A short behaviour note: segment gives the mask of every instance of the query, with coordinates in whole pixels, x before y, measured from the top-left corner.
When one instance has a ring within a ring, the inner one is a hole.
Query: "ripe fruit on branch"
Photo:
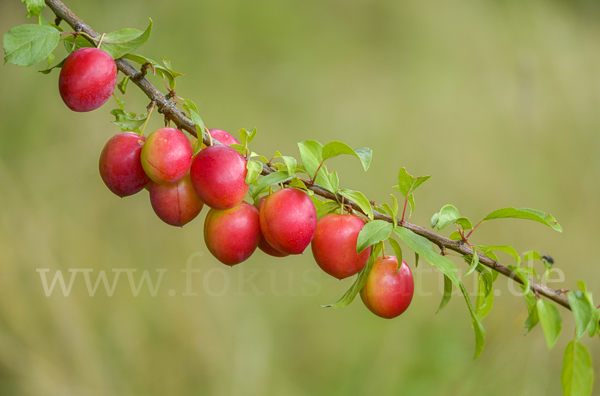
[[[279,251],[290,254],[301,254],[310,243],[315,235],[317,223],[317,216],[315,207],[310,197],[302,191],[294,188],[285,188],[275,192],[266,198],[261,208],[260,217],[260,222],[262,233],[269,244]]]
[[[222,145],[214,145],[206,148],[197,153],[193,160],[190,173],[192,182],[200,199],[212,208],[222,210],[229,209],[234,207],[242,202],[249,188],[245,181],[247,172],[246,167],[246,160],[234,149],[230,147]]]
[[[121,197],[129,196],[138,192],[146,186],[150,181],[143,168],[140,159],[140,154],[146,138],[135,132],[122,132],[112,137],[106,144],[100,156],[99,167],[100,174],[107,187],[115,194]]]
[[[101,106],[109,99],[113,92],[116,85],[117,75],[117,68],[115,63],[111,56],[103,50],[96,48],[80,48],[69,55],[62,67],[59,78],[59,90],[61,97],[67,106],[72,110],[78,112],[85,112],[97,109]]]
[[[210,209],[206,217],[204,227],[204,236],[206,245],[208,249],[214,257],[224,264],[232,266],[241,263],[250,257],[257,248],[260,238],[260,226],[258,210],[252,205],[246,202],[241,202],[238,206],[225,210]]]
[[[168,184],[161,184],[151,181],[150,184],[149,193],[152,207],[159,218],[169,225],[181,227],[196,217],[200,212],[204,204],[197,195],[191,183],[189,175],[185,175],[179,182]]]
[[[279,251],[268,243],[261,230],[261,236],[258,248],[265,253],[272,256],[277,257],[285,257],[290,254]],[[264,202],[266,198],[260,198],[257,208],[260,212]]]
[[[217,140],[224,145],[239,144],[241,143],[236,139],[236,138],[226,131],[219,129],[209,129],[209,130],[211,137]]]
[[[192,160],[193,151],[191,143],[186,135],[182,131],[175,128],[165,127],[152,132],[148,137],[141,153],[141,159],[142,165],[146,173],[154,182],[163,184],[168,183],[175,183],[182,179],[189,171]]]
[[[361,218],[348,214],[344,215],[335,213],[330,213],[321,218],[317,224],[316,232],[311,244],[312,252],[316,262],[324,271],[335,278],[342,279],[353,275],[359,272],[368,261],[371,251],[371,246],[364,250],[359,254],[356,253],[356,248],[358,236],[365,223]]]
[[[375,259],[373,266],[364,286],[360,292],[361,298],[367,308],[375,314],[383,318],[393,318],[398,316],[404,312],[410,304],[414,293],[414,283],[411,271],[407,263],[403,261],[399,269],[396,256],[383,256]]]

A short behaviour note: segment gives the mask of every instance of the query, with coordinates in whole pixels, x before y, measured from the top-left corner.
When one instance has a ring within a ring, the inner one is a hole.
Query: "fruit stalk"
[[[144,73],[133,67],[130,63],[123,59],[116,59],[117,68],[145,93],[150,100],[155,102],[158,111],[176,124],[178,128],[186,131],[197,138],[196,125],[177,108],[175,103],[169,99],[144,77]],[[459,241],[452,240],[437,234],[423,227],[404,221],[401,225],[399,220],[397,225],[405,228],[427,239],[438,246],[443,251],[447,249],[457,252],[462,255],[473,256],[473,249]],[[96,38],[101,36],[78,17],[59,0],[45,0],[46,5],[61,19],[71,26],[76,31],[81,31],[92,37]],[[535,294],[543,296],[570,310],[571,308],[568,300],[560,290],[555,290],[531,280],[530,287]],[[480,263],[518,283],[523,284],[521,280],[512,270],[498,262],[478,253]],[[343,198],[340,194],[335,194],[316,184],[311,184],[306,186],[318,195],[327,199],[332,199],[340,202]],[[393,221],[391,217],[374,209],[374,218],[392,223]],[[346,199],[345,203],[360,213],[364,213],[356,203]],[[205,145],[220,144],[216,139],[209,140],[209,137],[205,134],[203,141]],[[262,175],[267,175],[275,171],[263,163]],[[84,36],[89,41],[95,45],[94,39]]]

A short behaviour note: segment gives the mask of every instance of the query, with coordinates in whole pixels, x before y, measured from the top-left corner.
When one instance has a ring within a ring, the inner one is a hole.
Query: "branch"
[[[178,109],[173,101],[168,99],[151,83],[144,77],[145,73],[138,70],[124,59],[117,59],[116,64],[119,70],[131,79],[147,96],[150,100],[155,102],[159,112],[172,121],[181,129],[185,130],[194,136],[198,137],[195,124]],[[429,240],[440,248],[455,251],[462,255],[473,256],[473,250],[459,241],[455,241],[439,235],[420,226],[403,221],[398,221],[397,225],[405,228]],[[45,0],[46,5],[54,12],[57,17],[63,20],[76,31],[84,32],[91,37],[95,38],[101,36],[78,17],[59,0]],[[568,309],[571,309],[568,299],[559,291],[553,289],[531,280],[530,287],[534,293],[545,297]],[[481,264],[511,279],[519,284],[523,284],[522,280],[509,268],[494,260],[484,255],[477,253]],[[340,202],[344,198],[339,194],[335,194],[316,184],[311,184],[306,187],[322,197]],[[391,217],[380,212],[374,210],[374,218],[392,223],[393,221]],[[346,199],[346,204],[351,206],[357,212],[364,213],[356,203]],[[261,175],[266,175],[275,172],[264,163]],[[207,135],[203,136],[203,144],[212,145]],[[93,39],[87,38],[91,43],[95,45]],[[212,138],[212,144],[219,142]]]

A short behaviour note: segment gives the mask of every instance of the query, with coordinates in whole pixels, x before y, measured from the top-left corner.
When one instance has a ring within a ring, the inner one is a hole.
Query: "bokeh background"
[[[525,305],[504,279],[497,280],[495,308],[484,322],[487,346],[478,361],[472,362],[474,343],[467,308],[458,296],[438,315],[440,277],[426,262],[414,270],[414,258],[405,250],[419,289],[408,312],[388,322],[371,314],[359,299],[345,309],[320,308],[341,296],[352,280],[336,281],[319,272],[310,254],[280,260],[257,253],[241,266],[226,268],[207,253],[202,234],[204,214],[181,230],[165,225],[153,214],[146,191],[124,200],[111,195],[98,176],[97,159],[104,144],[117,130],[108,111],[117,106],[113,100],[94,113],[71,113],[59,98],[56,73],[41,75],[42,64],[27,69],[5,64],[0,70],[2,128],[0,135],[0,395],[559,395],[562,353],[574,330],[572,316],[563,309],[563,333],[556,347],[548,352],[540,326],[525,337]],[[371,168],[366,175],[355,158],[334,158],[328,166],[340,171],[341,187],[360,190],[379,203],[388,200],[400,166],[415,175],[434,175],[418,192],[414,222],[426,226],[432,214],[450,202],[475,221],[501,206],[531,207],[551,212],[565,228],[562,235],[536,223],[507,219],[483,225],[473,239],[480,244],[512,244],[520,252],[532,249],[551,254],[565,278],[552,286],[573,289],[580,278],[600,297],[598,236],[600,176],[600,5],[593,1],[524,1],[258,0],[149,2],[138,0],[65,2],[98,32],[130,27],[145,29],[150,16],[156,24],[151,39],[139,52],[155,60],[166,56],[185,76],[178,81],[178,95],[195,100],[208,127],[232,131],[257,126],[260,133],[251,148],[269,157],[276,150],[298,157],[296,142],[341,140],[354,147],[368,146],[375,152]],[[145,285],[135,297],[123,272],[111,298],[101,289],[91,298],[79,272],[67,298],[57,289],[47,298],[37,269],[62,270],[68,278],[68,269],[92,269],[92,282],[100,270],[131,269],[136,282],[146,269],[155,283],[158,270],[167,270],[154,297]],[[25,23],[25,7],[18,1],[0,0],[0,31]],[[143,112],[148,100],[131,83],[124,100],[129,111]],[[187,260],[201,272],[192,275],[194,296],[183,296]],[[596,378],[600,378],[599,340],[584,340],[595,361]],[[163,125],[159,116],[152,117],[150,131]],[[464,281],[472,289],[473,275]]]

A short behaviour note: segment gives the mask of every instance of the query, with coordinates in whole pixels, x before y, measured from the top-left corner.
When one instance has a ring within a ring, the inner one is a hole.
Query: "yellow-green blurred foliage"
[[[572,315],[560,307],[564,331],[555,349],[548,352],[540,326],[524,337],[525,303],[511,294],[507,279],[498,279],[494,311],[484,320],[487,346],[479,360],[472,362],[474,342],[465,302],[458,296],[438,315],[440,278],[426,262],[414,271],[419,290],[408,312],[395,320],[383,320],[371,314],[358,299],[344,310],[319,308],[341,296],[352,280],[337,282],[316,271],[309,249],[303,256],[275,260],[258,252],[242,265],[227,269],[208,254],[202,236],[204,214],[181,230],[162,224],[152,211],[146,191],[122,200],[110,194],[98,175],[97,160],[104,143],[118,130],[108,112],[117,106],[113,100],[93,113],[79,114],[68,111],[57,91],[58,72],[41,75],[42,64],[27,69],[5,64],[0,71],[0,181],[0,395],[559,395],[562,353],[574,330]],[[440,207],[451,202],[474,221],[503,206],[530,207],[551,212],[563,225],[563,235],[539,224],[509,219],[484,224],[472,240],[479,244],[512,244],[520,252],[532,249],[551,254],[567,280],[551,286],[571,289],[583,278],[600,301],[600,272],[598,242],[600,178],[600,7],[593,1],[528,1],[240,0],[168,1],[67,1],[77,15],[102,33],[126,27],[145,28],[151,16],[155,26],[151,39],[139,52],[155,60],[166,56],[185,76],[178,81],[177,94],[195,100],[208,127],[231,131],[258,126],[259,133],[251,149],[269,157],[276,150],[298,157],[296,142],[341,140],[354,147],[370,146],[375,153],[370,171],[365,174],[356,158],[335,158],[328,166],[340,172],[341,187],[360,190],[378,202],[388,201],[400,166],[415,175],[434,175],[417,193],[417,211],[411,220],[424,226]],[[156,269],[166,270],[155,298],[145,286],[135,298],[123,272],[112,298],[102,288],[91,298],[79,272],[69,298],[57,290],[46,298],[37,269],[59,270],[92,269],[92,282],[100,271],[130,268],[137,282],[145,269],[156,279]],[[27,22],[21,2],[1,0],[0,31]],[[144,112],[147,99],[131,82],[124,100],[129,111]],[[186,262],[196,252],[192,287],[197,296],[184,296]],[[596,377],[600,377],[599,339],[585,341],[595,360]],[[155,114],[148,128],[157,129],[163,121]],[[414,257],[405,250],[405,257],[414,268]],[[464,281],[472,290],[473,274]]]

